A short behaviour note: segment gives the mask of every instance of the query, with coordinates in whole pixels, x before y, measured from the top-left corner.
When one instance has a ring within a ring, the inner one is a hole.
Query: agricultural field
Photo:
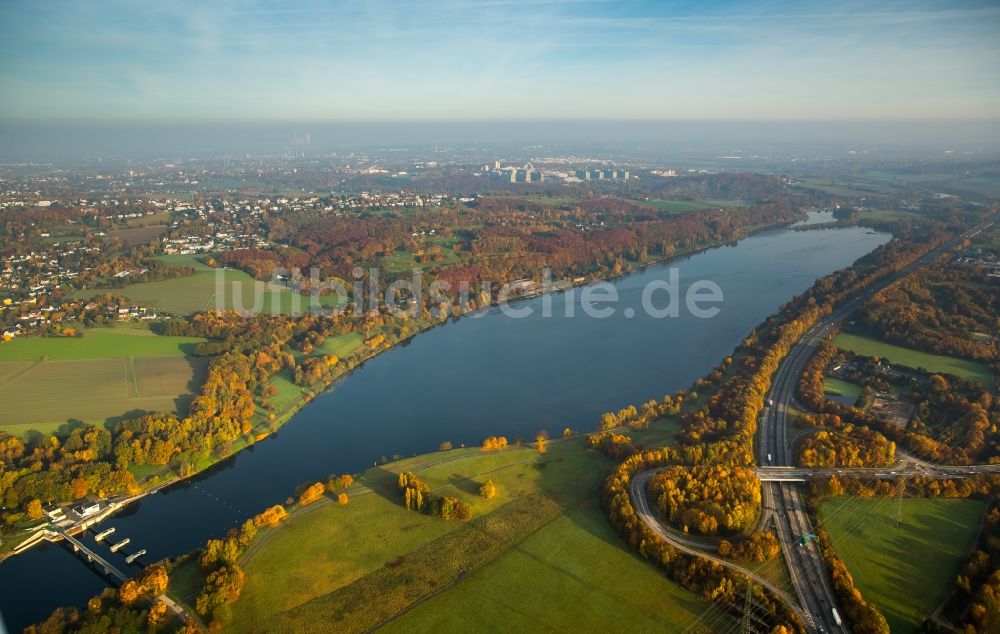
[[[105,292],[123,295],[133,302],[165,312],[184,315],[221,306],[227,309],[249,310],[271,314],[299,312],[304,314],[308,309],[311,298],[294,293],[285,287],[256,280],[245,272],[233,269],[216,269],[200,262],[193,256],[170,255],[157,258],[168,264],[176,266],[193,266],[197,272],[192,276],[129,285],[122,289],[103,288],[80,291],[79,295],[86,297]],[[336,296],[322,296],[320,302],[326,306],[336,305]],[[221,290],[222,297],[217,296]]]
[[[207,372],[208,359],[186,356],[201,339],[184,337],[162,337],[140,328],[88,329],[81,338],[20,338],[0,346],[0,388],[6,393],[16,393],[20,398],[7,400],[0,410],[0,429],[20,435],[35,431],[48,433],[65,431],[76,422],[105,423],[123,415],[145,411],[184,412]]]
[[[933,373],[943,373],[979,382],[987,386],[992,385],[993,378],[988,368],[980,362],[927,353],[886,343],[868,336],[842,332],[834,339],[833,344],[838,347],[865,356],[875,356],[887,359],[894,363],[915,369],[923,369]]]
[[[113,328],[94,328],[83,330],[83,337],[20,337],[0,346],[0,362],[11,361],[67,360],[96,359],[118,357],[150,357],[181,356],[193,354],[195,345],[206,340],[200,338],[163,336],[157,335],[141,325],[124,324]]]
[[[896,184],[859,178],[835,178],[831,179],[812,177],[803,177],[798,179],[794,187],[817,190],[828,194],[850,198],[855,197],[869,197],[873,195],[882,195],[898,193]]]
[[[167,225],[171,220],[171,216],[169,211],[163,211],[143,216],[136,218],[129,218],[124,221],[124,226],[129,227],[160,225]]]
[[[74,421],[102,423],[123,415],[149,411],[183,413],[207,372],[208,359],[189,357],[123,357],[103,359],[47,361],[0,361],[0,386],[6,392],[18,394],[18,398],[8,400],[0,411],[0,429],[19,435],[32,431],[59,432]]]
[[[630,552],[614,533],[599,507],[597,489],[611,463],[599,453],[585,450],[580,436],[569,441],[553,442],[544,455],[529,447],[486,453],[474,448],[437,452],[370,469],[348,491],[351,503],[344,508],[329,499],[296,510],[283,526],[262,532],[245,557],[246,585],[233,610],[232,631],[308,631],[321,622],[340,631],[362,631],[383,623],[398,631],[454,629],[487,620],[521,630],[569,623],[592,629],[598,623],[610,629],[681,630],[695,620],[708,606]],[[395,483],[400,470],[412,470],[438,494],[453,495],[469,502],[474,510],[472,522],[447,522],[403,509]],[[488,501],[478,495],[478,488],[488,477],[498,486],[498,496]],[[183,569],[176,572],[178,594],[191,585]],[[570,589],[586,599],[568,604],[559,600]],[[623,588],[622,577],[641,581]],[[362,599],[378,595],[378,603]]]
[[[115,229],[109,232],[109,237],[120,240],[124,246],[130,246],[149,242],[157,238],[166,233],[167,229],[167,225],[148,225],[146,226],[140,226]]]
[[[884,613],[893,634],[917,633],[921,624],[945,599],[962,564],[974,545],[985,508],[981,501],[944,499],[911,499],[901,501],[901,524],[896,528],[896,501],[892,499],[839,498],[823,504],[819,511],[819,521],[829,532],[835,551],[844,562],[864,597],[874,603]]]
[[[921,172],[883,169],[867,169],[864,173],[873,180],[879,180],[899,186],[908,185],[941,192],[960,195],[967,194],[993,196],[1000,196],[1000,174],[987,168],[982,168],[976,171],[971,171],[963,169],[930,171]]]
[[[889,222],[896,221],[906,223],[920,220],[921,216],[913,212],[902,210],[876,209],[866,209],[858,213],[858,219],[885,222]]]

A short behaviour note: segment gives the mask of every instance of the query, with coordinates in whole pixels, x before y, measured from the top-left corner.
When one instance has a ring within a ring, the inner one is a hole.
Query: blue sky
[[[0,1],[0,117],[40,119],[432,120],[603,119],[813,120],[904,119],[997,119],[1000,115],[1000,4],[950,2],[848,3],[556,1],[524,0],[341,1],[280,3]]]

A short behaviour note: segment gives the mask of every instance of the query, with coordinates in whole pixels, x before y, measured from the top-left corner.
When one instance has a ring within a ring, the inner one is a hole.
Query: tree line
[[[761,484],[752,469],[719,465],[691,466],[676,465],[658,472],[649,479],[647,493],[668,522],[684,531],[706,535],[725,534],[730,535],[744,532],[752,527],[761,510]]]
[[[658,468],[719,466],[731,469],[754,465],[753,447],[757,421],[774,372],[791,347],[807,330],[836,305],[882,277],[897,271],[947,239],[947,234],[930,230],[913,230],[877,249],[851,267],[821,278],[806,292],[792,299],[742,342],[735,355],[705,379],[705,383],[715,383],[719,387],[701,408],[683,414],[684,429],[680,446],[675,449],[639,450],[626,457],[604,482],[602,500],[612,523],[630,546],[665,569],[669,575],[686,587],[702,591],[728,573],[707,560],[685,556],[646,528],[638,518],[629,495],[631,478],[638,472]],[[771,609],[781,626],[796,631],[803,626],[775,600]],[[594,441],[596,446],[621,447],[625,444],[608,436]],[[712,592],[726,592],[713,585]]]
[[[402,493],[405,508],[443,519],[467,520],[472,518],[471,506],[466,502],[452,496],[442,496],[431,493],[429,486],[408,471],[401,471],[398,476],[398,487]]]
[[[927,352],[990,362],[998,359],[1000,348],[995,335],[1000,333],[1000,291],[985,272],[974,266],[951,264],[943,261],[915,273],[899,283],[878,293],[863,304],[859,312],[863,325],[884,340]],[[973,338],[973,332],[988,335],[978,339]]]

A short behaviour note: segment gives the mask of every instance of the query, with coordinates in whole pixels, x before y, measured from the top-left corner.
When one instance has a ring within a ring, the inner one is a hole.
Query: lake
[[[101,525],[116,528],[115,539],[131,538],[128,554],[145,547],[147,563],[195,549],[270,505],[284,501],[299,484],[323,479],[330,473],[360,472],[381,458],[436,450],[441,442],[479,444],[485,436],[496,434],[531,439],[542,428],[557,437],[567,425],[578,431],[595,430],[602,412],[660,397],[691,385],[729,354],[752,329],[817,278],[847,266],[890,239],[890,235],[854,227],[807,231],[769,230],[739,241],[627,275],[612,282],[620,299],[601,307],[614,308],[614,315],[604,319],[589,318],[578,305],[572,318],[565,316],[563,303],[570,294],[552,297],[552,317],[543,317],[541,296],[517,304],[516,309],[533,308],[534,315],[516,320],[495,309],[433,329],[371,360],[302,409],[278,433],[208,471],[144,499]],[[59,605],[82,605],[105,586],[105,581],[62,545],[46,545],[0,563],[0,610],[12,632],[48,616]],[[712,280],[725,294],[716,318],[699,319],[682,308],[677,318],[652,318],[642,310],[642,291],[650,282],[669,279],[671,267],[678,269],[682,294],[696,280]],[[125,570],[123,558],[109,554],[111,561]],[[83,537],[93,545],[93,533]],[[572,296],[580,303],[579,288]]]

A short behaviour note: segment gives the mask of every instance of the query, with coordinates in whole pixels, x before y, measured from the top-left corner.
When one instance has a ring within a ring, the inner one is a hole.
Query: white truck
[[[837,626],[841,626],[843,625],[842,620],[836,608],[832,608],[832,614],[834,621],[837,625]]]

